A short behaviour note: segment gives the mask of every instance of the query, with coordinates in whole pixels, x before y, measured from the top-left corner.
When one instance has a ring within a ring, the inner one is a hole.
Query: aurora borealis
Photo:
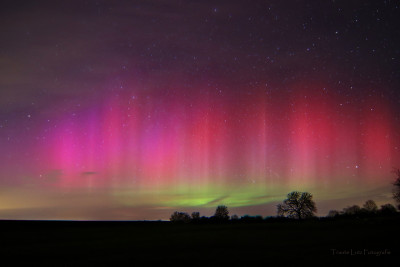
[[[294,189],[313,193],[321,217],[329,211],[373,199],[379,204],[391,202],[392,168],[400,168],[399,81],[399,3],[395,1],[294,1],[287,3],[276,1],[153,1],[36,1],[32,3],[6,1],[1,9],[0,29],[5,37],[0,44],[0,219],[23,219],[144,220],[167,219],[173,211],[199,211],[204,215],[211,215],[217,204],[227,205],[233,214],[275,215],[275,205]]]

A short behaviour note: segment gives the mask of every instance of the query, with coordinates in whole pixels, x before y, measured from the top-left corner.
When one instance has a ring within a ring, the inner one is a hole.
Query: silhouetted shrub
[[[328,217],[332,217],[330,218],[336,217],[340,215],[339,211],[335,210],[330,210],[327,216]]]
[[[199,220],[200,223],[206,223],[210,222],[210,218],[205,216],[201,216]]]
[[[254,216],[245,215],[240,218],[241,223],[242,222],[249,223],[262,222],[263,220],[262,216],[259,215],[255,216]]]
[[[349,216],[353,216],[362,214],[361,213],[361,208],[357,205],[352,205],[354,206],[350,206],[343,209],[343,214]]]
[[[231,220],[234,221],[240,220],[239,219],[238,215],[235,214],[231,216]]]
[[[198,221],[200,218],[200,212],[192,212],[191,216],[193,221]]]
[[[191,221],[191,219],[188,213],[175,211],[171,216],[170,219],[171,222],[182,222],[187,223]]]
[[[378,210],[378,214],[379,213],[383,215],[392,215],[397,214],[397,210],[396,209],[393,205],[388,203],[389,204],[385,204],[381,206],[380,210]]]

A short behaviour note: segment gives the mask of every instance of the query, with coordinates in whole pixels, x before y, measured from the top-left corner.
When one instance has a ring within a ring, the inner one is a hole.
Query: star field
[[[274,215],[276,203],[292,190],[304,190],[314,194],[321,217],[329,211],[373,199],[379,204],[391,202],[392,169],[400,165],[399,110],[399,62],[400,6],[397,1],[293,1],[289,3],[277,1],[161,1],[56,1],[36,1],[32,3],[5,1],[0,10],[0,29],[4,36],[0,44],[0,219],[167,219],[174,210],[199,211],[207,215],[219,204],[228,205],[232,213]]]

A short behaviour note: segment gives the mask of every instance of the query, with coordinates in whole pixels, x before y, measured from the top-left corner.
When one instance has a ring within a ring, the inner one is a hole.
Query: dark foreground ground
[[[400,218],[374,218],[331,221],[319,221],[222,224],[174,224],[167,222],[76,222],[54,221],[0,221],[0,244],[1,266],[45,266],[184,266],[310,266],[400,266]],[[7,260],[12,260],[12,264],[3,265]]]

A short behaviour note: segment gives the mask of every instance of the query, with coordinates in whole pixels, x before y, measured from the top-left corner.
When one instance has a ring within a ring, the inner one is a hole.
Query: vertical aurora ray
[[[125,195],[145,195],[139,203],[160,206],[213,206],[219,200],[234,207],[264,203],[261,197],[279,194],[293,189],[306,190],[321,190],[320,197],[324,198],[326,190],[348,184],[352,185],[374,183],[386,184],[391,167],[398,158],[394,146],[390,109],[381,101],[346,107],[333,95],[318,91],[319,85],[297,88],[297,94],[289,96],[288,103],[273,103],[270,96],[261,94],[245,97],[235,94],[229,94],[229,101],[222,101],[215,97],[198,97],[193,101],[171,97],[151,103],[139,97],[132,97],[130,93],[123,92],[90,108],[83,109],[72,119],[65,119],[54,133],[53,144],[40,153],[52,155],[53,160],[41,168],[43,173],[61,169],[60,179],[53,187],[76,189],[89,188],[104,188],[125,205],[137,205]],[[345,116],[338,116],[337,109],[346,109]],[[361,112],[367,108],[370,112]]]

